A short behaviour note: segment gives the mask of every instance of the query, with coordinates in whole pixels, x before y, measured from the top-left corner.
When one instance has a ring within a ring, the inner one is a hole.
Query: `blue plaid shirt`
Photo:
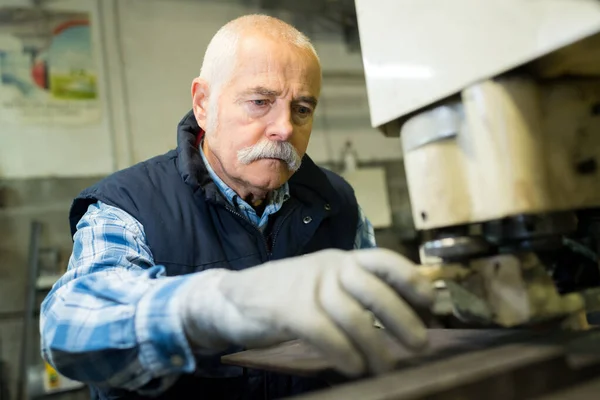
[[[91,205],[77,225],[73,249],[66,272],[56,283],[42,304],[40,320],[42,356],[62,374],[76,380],[102,387],[118,387],[150,395],[161,393],[172,385],[180,374],[195,371],[195,359],[185,336],[179,314],[181,300],[176,291],[187,282],[188,276],[167,277],[163,266],[154,264],[153,256],[146,241],[143,226],[129,214],[117,208],[99,202]],[[229,202],[237,208],[248,220],[259,228],[266,226],[269,216],[277,212],[289,197],[288,184],[273,192],[261,217],[218,178],[205,160],[208,169],[213,179]],[[376,247],[372,226],[361,210],[354,248]]]

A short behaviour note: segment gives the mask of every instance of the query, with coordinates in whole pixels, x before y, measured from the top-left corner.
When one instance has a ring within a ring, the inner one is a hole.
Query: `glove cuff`
[[[232,272],[224,269],[212,269],[189,275],[189,281],[181,289],[181,299],[179,315],[188,341],[194,350],[209,351],[221,351],[229,345],[228,340],[221,335],[218,326],[222,318],[224,301],[223,297],[219,289],[219,284],[223,278]]]

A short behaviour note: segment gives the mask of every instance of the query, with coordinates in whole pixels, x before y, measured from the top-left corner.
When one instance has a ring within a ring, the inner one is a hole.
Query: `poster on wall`
[[[2,123],[29,124],[48,126],[72,126],[93,124],[99,121],[101,112],[100,100],[98,95],[97,68],[94,61],[89,13],[57,11],[35,8],[0,7],[0,128]]]

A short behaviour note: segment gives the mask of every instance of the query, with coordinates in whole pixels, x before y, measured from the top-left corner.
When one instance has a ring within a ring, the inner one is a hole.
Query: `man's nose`
[[[281,106],[274,110],[272,123],[270,123],[267,131],[267,135],[269,139],[285,141],[289,140],[293,132],[293,126],[291,112],[289,106],[285,106],[281,105]]]

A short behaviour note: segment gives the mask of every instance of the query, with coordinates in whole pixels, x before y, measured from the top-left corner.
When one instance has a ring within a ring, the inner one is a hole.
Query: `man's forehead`
[[[239,46],[234,74],[243,78],[254,80],[254,85],[274,85],[273,81],[280,80],[293,81],[305,85],[320,85],[321,72],[319,63],[315,55],[308,50],[288,43],[282,43],[259,36],[251,36],[243,39]]]
[[[278,75],[282,75],[299,80],[306,81],[314,80],[320,76],[320,68],[317,62],[305,55],[284,54],[272,52],[259,51],[246,57],[239,56],[236,65],[235,72],[239,74],[252,75],[257,79],[272,79]]]
[[[298,69],[260,68],[255,66],[247,68],[243,67],[234,72],[231,83],[237,95],[254,94],[261,94],[275,96],[290,92],[295,96],[300,95],[319,97],[321,82],[320,73],[315,73],[306,69]]]

